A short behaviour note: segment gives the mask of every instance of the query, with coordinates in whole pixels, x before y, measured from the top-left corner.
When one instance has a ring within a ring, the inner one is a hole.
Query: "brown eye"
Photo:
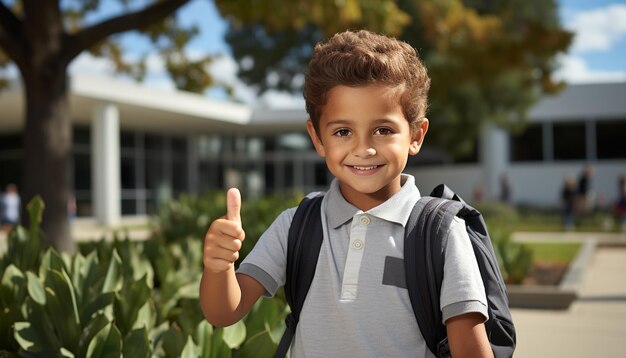
[[[389,135],[393,134],[393,131],[389,128],[378,128],[375,132],[374,134],[377,135]]]

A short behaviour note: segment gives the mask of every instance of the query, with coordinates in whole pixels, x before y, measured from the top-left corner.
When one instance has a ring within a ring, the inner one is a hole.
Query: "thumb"
[[[232,188],[228,190],[226,200],[227,198],[227,205],[226,219],[240,223],[241,223],[240,211],[241,207],[241,196],[240,191],[236,188]]]

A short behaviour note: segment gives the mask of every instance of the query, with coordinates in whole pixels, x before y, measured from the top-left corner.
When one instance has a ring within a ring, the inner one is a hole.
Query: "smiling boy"
[[[409,156],[418,154],[428,130],[428,121],[425,116],[430,80],[414,49],[405,43],[366,31],[335,34],[328,42],[317,44],[306,74],[304,94],[308,114],[307,130],[318,154],[325,158],[328,169],[335,177],[323,199],[321,211],[324,237],[314,277],[301,313],[291,350],[291,357],[432,357],[415,320],[402,271],[404,229],[413,206],[421,198],[413,177],[403,173]],[[261,295],[271,296],[285,283],[288,232],[296,207],[284,211],[266,231],[235,273],[234,265],[245,236],[239,216],[241,201],[238,191],[229,189],[227,215],[213,222],[206,235],[204,249],[204,271],[200,291],[202,309],[209,322],[218,326],[230,325],[242,319]],[[493,355],[483,326],[487,316],[484,287],[462,219],[455,218],[452,222],[445,253],[444,277],[441,289],[441,311],[446,326],[451,352],[454,357],[488,357]]]

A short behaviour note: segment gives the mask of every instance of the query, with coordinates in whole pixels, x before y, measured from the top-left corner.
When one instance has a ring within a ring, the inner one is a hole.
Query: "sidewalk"
[[[516,309],[511,310],[516,327],[518,344],[515,355],[516,358],[557,357],[577,358],[598,357],[626,357],[626,246],[605,247],[598,247],[585,272],[583,284],[579,297],[567,311]]]

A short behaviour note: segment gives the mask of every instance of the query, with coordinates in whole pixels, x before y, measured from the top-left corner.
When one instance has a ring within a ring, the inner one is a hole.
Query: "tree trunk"
[[[45,203],[42,221],[42,227],[47,242],[61,251],[72,252],[76,251],[76,246],[70,234],[67,206],[70,187],[69,177],[72,140],[72,132],[68,102],[68,79],[66,66],[57,66],[57,71],[31,71],[27,74],[23,73],[24,87],[26,102],[26,122],[23,144],[24,152],[22,200],[25,206],[36,195],[40,195]]]

